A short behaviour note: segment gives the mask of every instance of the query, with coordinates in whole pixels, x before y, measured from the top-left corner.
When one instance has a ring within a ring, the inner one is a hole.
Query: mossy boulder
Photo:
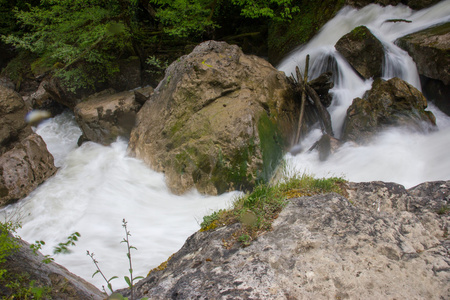
[[[398,78],[393,78],[387,81],[381,79],[377,79],[373,82],[372,89],[365,93],[364,97],[354,99],[352,104],[348,109],[343,129],[342,140],[347,141],[352,141],[363,144],[369,141],[377,133],[386,128],[394,126],[400,126],[410,128],[414,130],[426,131],[435,126],[435,118],[432,112],[424,110],[427,106],[427,101],[421,92],[406,82]]]
[[[367,79],[372,78],[381,77],[382,73],[382,66],[384,58],[384,48],[382,44],[371,32],[366,26],[358,26],[349,33],[339,39],[335,46],[336,49],[362,77]]]
[[[232,190],[249,190],[260,181],[267,181],[276,167],[285,150],[290,144],[295,131],[297,115],[299,110],[294,100],[293,93],[285,74],[278,71],[266,61],[255,56],[246,56],[238,47],[222,42],[208,41],[197,46],[191,54],[182,57],[171,65],[153,94],[138,113],[136,126],[132,131],[129,146],[130,153],[141,159],[155,169],[165,173],[168,185],[173,192],[182,193],[194,187],[203,193],[218,194]]]

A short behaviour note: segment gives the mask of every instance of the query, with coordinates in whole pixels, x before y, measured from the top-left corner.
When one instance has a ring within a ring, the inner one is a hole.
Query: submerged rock
[[[182,193],[194,187],[203,193],[216,194],[236,189],[246,190],[252,187],[259,181],[268,180],[273,172],[295,133],[298,111],[289,83],[284,73],[278,71],[266,61],[255,56],[247,56],[236,46],[231,46],[223,42],[208,41],[197,46],[191,54],[182,57],[169,67],[164,78],[138,113],[137,125],[132,131],[129,146],[131,154],[141,159],[158,171],[164,171],[169,188],[176,193]]]
[[[109,89],[91,96],[76,106],[74,112],[78,124],[83,132],[83,139],[93,141],[104,145],[108,145],[116,140],[120,136],[129,138],[132,129],[136,121],[136,115],[142,105],[136,101],[135,92],[129,91],[118,93],[111,89]]]
[[[0,86],[0,207],[25,197],[39,185],[56,172],[53,156],[48,151],[45,143],[39,135],[33,133],[30,126],[26,123],[25,118],[27,113],[27,109],[24,102],[19,94],[8,88]]]
[[[349,33],[339,39],[335,46],[336,49],[362,77],[367,79],[372,78],[381,77],[382,73],[382,66],[384,59],[384,48],[382,44],[371,32],[366,26],[358,26]]]
[[[373,299],[446,299],[450,293],[450,262],[447,232],[450,222],[450,214],[441,214],[428,205],[428,201],[449,206],[450,196],[450,181],[429,183],[407,190],[401,185],[379,182],[348,184],[346,197],[334,193],[291,199],[275,221],[272,230],[262,235],[245,248],[227,243],[236,230],[237,224],[208,231],[196,233],[189,238],[181,249],[168,261],[165,269],[151,272],[148,277],[137,283],[134,289],[134,296],[152,299]],[[122,290],[125,296],[129,296],[129,290]]]
[[[435,126],[435,118],[432,112],[426,111],[427,101],[421,92],[406,82],[398,78],[393,78],[387,81],[381,79],[377,79],[373,82],[372,89],[365,93],[362,99],[358,98],[354,99],[352,105],[348,108],[346,118],[344,124],[342,138],[343,141],[353,141],[359,143],[364,143],[369,141],[378,132],[387,127],[394,126],[402,126],[422,131],[429,129],[430,126]]]

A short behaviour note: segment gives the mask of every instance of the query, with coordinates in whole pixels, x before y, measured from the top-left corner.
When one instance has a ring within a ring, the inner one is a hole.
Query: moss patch
[[[258,174],[258,181],[264,183],[269,181],[271,177],[278,165],[283,155],[284,143],[282,135],[279,129],[275,123],[264,113],[260,118],[258,124],[258,132],[260,140],[260,146],[262,154],[263,165],[262,168],[261,173]]]

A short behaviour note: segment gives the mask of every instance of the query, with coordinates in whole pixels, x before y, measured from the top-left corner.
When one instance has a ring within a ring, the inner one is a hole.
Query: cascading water
[[[216,209],[226,207],[237,193],[230,193],[217,197],[203,196],[194,191],[182,196],[170,194],[165,184],[163,175],[152,171],[141,162],[126,155],[126,142],[120,140],[107,147],[87,142],[77,149],[76,142],[81,133],[70,114],[64,114],[40,125],[36,132],[42,135],[60,168],[55,176],[47,181],[26,198],[3,211],[20,217],[23,227],[19,232],[21,237],[32,243],[36,240],[44,240],[46,244],[42,252],[51,255],[53,247],[76,231],[80,232],[81,238],[71,254],[55,256],[56,261],[78,275],[100,287],[105,284],[99,276],[92,278],[95,268],[86,253],[86,249],[94,253],[106,277],[129,275],[125,245],[120,243],[124,236],[121,219],[126,218],[131,234],[131,244],[138,248],[132,254],[135,276],[144,275],[181,247],[187,237],[199,228],[198,223],[204,214]],[[448,20],[450,15],[450,1],[443,1],[432,8],[415,12],[404,6],[382,8],[376,5],[371,5],[360,10],[345,8],[307,45],[287,57],[278,68],[288,74],[294,73],[297,64],[302,70],[306,53],[311,55],[310,79],[316,77],[326,70],[332,69],[334,75],[333,102],[329,110],[331,115],[335,133],[340,133],[346,111],[354,98],[362,95],[371,86],[372,80],[362,81],[333,47],[339,38],[357,26],[365,24],[384,44],[389,51],[384,77],[399,76],[419,88],[417,72],[411,58],[391,43],[399,36]],[[287,154],[285,158],[292,171],[313,173],[318,176],[343,175],[349,180],[356,181],[380,180],[393,181],[410,186],[429,180],[450,179],[448,152],[450,145],[450,119],[431,106],[437,118],[439,130],[427,135],[395,128],[381,133],[371,145],[357,147],[347,144],[325,162],[320,162],[316,152],[304,152],[296,156]],[[320,130],[315,130],[302,141],[302,147],[307,150],[320,136]],[[125,282],[120,278],[111,282],[114,288],[126,287]],[[399,18],[411,20],[413,23],[389,23],[384,21]]]
[[[90,258],[86,254],[86,249],[94,253],[102,270],[108,278],[118,275],[120,279],[110,281],[114,289],[126,287],[123,276],[129,276],[125,244],[120,243],[125,236],[122,220],[127,219],[131,243],[139,250],[131,252],[134,269],[133,276],[145,276],[149,271],[164,261],[173,253],[179,250],[188,236],[198,230],[202,217],[214,210],[227,207],[237,192],[225,194],[218,197],[204,196],[194,191],[182,196],[172,195],[166,186],[163,175],[153,171],[137,159],[126,157],[127,143],[119,140],[108,147],[89,142],[77,148],[76,144],[81,132],[70,113],[65,113],[40,125],[36,130],[45,140],[49,149],[55,157],[55,162],[60,168],[56,174],[19,203],[9,207],[4,211],[10,216],[18,217],[24,226],[18,233],[23,239],[32,243],[36,240],[43,240],[46,244],[43,249],[42,253],[52,255],[53,248],[74,232],[79,232],[82,236],[70,254],[54,256],[55,261],[100,288],[106,284],[100,275],[92,276],[96,269]]]
[[[398,77],[408,82],[420,90],[420,81],[415,64],[406,52],[397,47],[394,42],[398,37],[438,24],[450,21],[450,1],[442,1],[433,7],[419,11],[414,11],[404,5],[383,7],[376,5],[371,5],[359,10],[348,7],[342,9],[334,19],[327,23],[311,42],[287,56],[278,67],[288,75],[294,74],[296,65],[303,71],[307,53],[311,56],[310,79],[315,78],[325,71],[332,70],[335,86],[331,91],[334,99],[329,109],[335,134],[339,138],[347,109],[354,99],[363,95],[371,86],[373,80],[362,80],[333,47],[340,37],[360,25],[365,25],[383,44],[386,52],[382,75],[386,79]],[[410,187],[425,181],[450,179],[450,159],[448,159],[448,150],[450,146],[450,118],[429,103],[429,109],[437,116],[438,131],[426,134],[399,128],[387,130],[379,134],[370,145],[357,147],[351,144],[346,144],[324,162],[320,162],[317,151],[304,152],[295,156],[289,154],[285,157],[290,172],[311,173],[317,176],[342,176],[351,181],[370,181],[375,180],[392,181]],[[320,130],[314,130],[297,147],[301,149],[309,149],[321,136]],[[393,19],[404,19],[412,22],[389,22]]]

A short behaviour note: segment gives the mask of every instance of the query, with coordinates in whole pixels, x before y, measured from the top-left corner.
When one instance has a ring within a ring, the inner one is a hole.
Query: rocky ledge
[[[347,183],[345,197],[334,193],[292,199],[273,224],[273,230],[262,235],[249,246],[244,248],[228,243],[238,224],[203,232],[198,232],[191,236],[180,250],[172,256],[163,270],[151,272],[147,277],[136,284],[134,291],[136,297],[148,297],[152,299],[448,299],[450,295],[450,242],[448,238],[449,220],[448,206],[450,199],[450,181],[424,183],[408,190],[399,184],[379,182],[359,183]],[[129,295],[130,290],[123,290],[121,294]]]

